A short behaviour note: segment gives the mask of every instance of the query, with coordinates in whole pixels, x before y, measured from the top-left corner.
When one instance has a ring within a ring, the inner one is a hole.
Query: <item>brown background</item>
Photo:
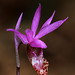
[[[56,13],[52,22],[62,19],[65,19],[68,15],[69,17],[69,18],[63,25],[53,32],[47,35],[40,39],[42,40],[47,44],[48,48],[44,50],[44,56],[49,62],[50,63],[48,75],[75,75],[75,0],[0,0],[0,75],[16,75],[16,64],[15,53],[14,38],[14,34],[11,32],[6,32],[6,29],[9,28],[15,28],[16,23],[19,16],[22,11],[24,13],[23,18],[21,24],[20,31],[24,33],[24,32],[26,28],[30,28],[33,16],[37,7],[40,2],[42,6],[41,18],[38,30],[39,32],[39,30],[42,25],[52,14],[55,9],[56,11]],[[26,45],[21,45],[19,52],[20,56],[21,65],[21,69],[20,74],[23,75],[37,75],[36,73],[29,62],[26,55]]]

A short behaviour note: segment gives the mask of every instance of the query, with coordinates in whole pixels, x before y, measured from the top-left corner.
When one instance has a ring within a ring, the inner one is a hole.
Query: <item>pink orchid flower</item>
[[[39,22],[41,13],[41,4],[39,4],[39,6],[36,11],[34,16],[33,19],[31,27],[31,31],[30,29],[26,29],[25,31],[26,35],[25,35],[21,33],[16,30],[12,29],[7,29],[7,31],[12,31],[19,37],[23,44],[30,44],[30,46],[34,47],[43,48],[47,48],[47,46],[44,42],[39,39],[40,38],[53,31],[63,24],[68,18],[68,16],[66,19],[55,22],[51,24],[50,24],[52,20],[55,13],[55,10],[52,16],[44,23],[39,32],[35,37],[36,31],[38,27]]]
[[[43,57],[43,50],[41,49],[46,48],[47,48],[47,45],[42,41],[39,39],[42,37],[53,31],[63,24],[68,18],[68,16],[66,19],[57,21],[51,24],[51,22],[54,16],[55,12],[55,10],[52,15],[42,26],[38,34],[36,36],[36,32],[39,24],[41,13],[41,5],[40,3],[34,15],[31,27],[31,31],[30,29],[26,29],[25,31],[26,35],[23,34],[19,32],[16,28],[20,29],[19,28],[19,27],[21,20],[22,17],[19,18],[18,22],[15,29],[7,29],[7,31],[11,31],[15,33],[16,37],[15,38],[17,37],[21,40],[23,44],[28,44],[27,47],[27,54],[28,58],[31,63],[33,67],[37,72],[38,74],[43,75],[47,75],[48,68],[49,64],[47,60],[44,58]],[[20,15],[22,16],[22,14]]]

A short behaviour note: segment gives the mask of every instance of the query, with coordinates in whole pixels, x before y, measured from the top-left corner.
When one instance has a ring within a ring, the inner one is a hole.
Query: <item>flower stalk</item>
[[[16,75],[20,75],[20,63],[19,54],[18,50],[19,50],[18,46],[17,48],[15,44],[16,50]]]
[[[20,67],[17,67],[16,70],[16,75],[20,75]]]
[[[17,67],[20,68],[20,61],[19,56],[18,49],[16,49],[16,59]]]
[[[17,65],[16,70],[16,75],[20,75],[20,61],[19,57],[18,48],[16,50],[16,67]]]

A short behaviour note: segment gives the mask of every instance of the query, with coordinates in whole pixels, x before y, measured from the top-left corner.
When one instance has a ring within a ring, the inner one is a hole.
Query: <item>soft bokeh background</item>
[[[6,32],[6,29],[9,28],[15,28],[16,23],[19,16],[22,11],[24,13],[21,24],[20,31],[24,33],[24,32],[26,28],[30,28],[32,22],[33,16],[37,7],[40,2],[42,6],[41,18],[38,30],[39,32],[39,30],[42,25],[52,14],[55,9],[56,11],[56,13],[52,22],[62,19],[65,19],[68,15],[69,17],[69,18],[63,25],[53,32],[47,35],[40,39],[43,40],[48,46],[48,48],[44,50],[44,56],[49,62],[50,63],[48,75],[75,75],[75,0],[0,0],[0,75],[16,75],[16,64],[15,53],[14,38],[14,34],[11,32]],[[21,65],[21,69],[20,74],[23,75],[37,75],[36,73],[29,62],[26,55],[26,45],[21,45],[19,52],[20,56]]]

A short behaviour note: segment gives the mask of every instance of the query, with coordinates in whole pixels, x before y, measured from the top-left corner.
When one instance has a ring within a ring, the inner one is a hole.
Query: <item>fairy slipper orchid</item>
[[[7,31],[11,31],[14,32],[17,37],[21,40],[23,44],[27,44],[27,54],[28,58],[31,63],[33,67],[39,75],[47,75],[49,63],[48,62],[44,57],[43,59],[43,48],[47,48],[47,46],[44,42],[40,40],[40,38],[53,31],[63,24],[68,18],[68,16],[66,19],[57,21],[51,24],[51,22],[54,16],[55,12],[55,10],[52,15],[42,26],[38,34],[36,36],[36,32],[39,24],[41,13],[41,5],[40,3],[35,13],[32,21],[31,30],[30,29],[26,29],[25,31],[26,35],[25,35],[21,33],[17,30],[15,29],[10,29],[12,28],[8,29],[7,30]],[[21,23],[18,21],[19,24],[17,24],[16,28],[19,28],[19,26],[17,26]]]

